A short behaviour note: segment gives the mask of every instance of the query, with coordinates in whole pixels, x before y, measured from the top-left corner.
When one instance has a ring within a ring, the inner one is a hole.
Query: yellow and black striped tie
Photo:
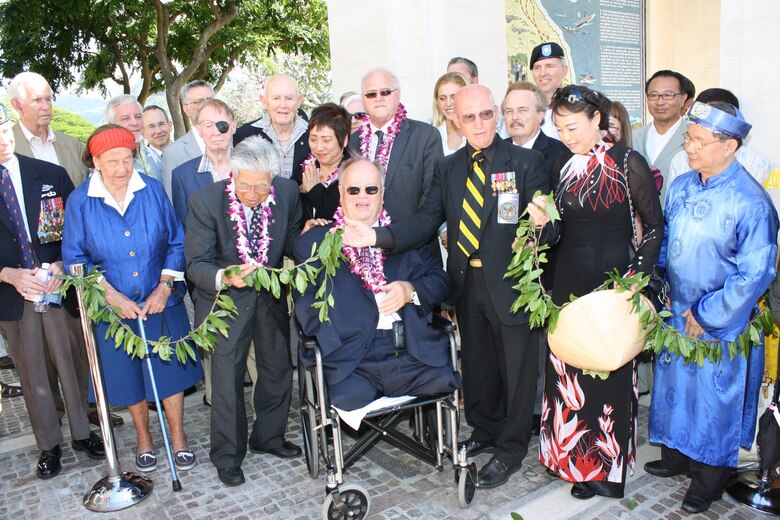
[[[481,166],[485,157],[481,150],[476,150],[472,156],[473,164],[472,170],[467,178],[465,194],[463,200],[463,209],[459,227],[459,238],[457,245],[467,258],[478,250],[481,227],[481,216],[483,204],[483,195],[486,178]]]

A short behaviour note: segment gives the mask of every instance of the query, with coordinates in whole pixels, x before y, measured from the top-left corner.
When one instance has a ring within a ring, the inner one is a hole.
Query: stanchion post
[[[141,502],[153,491],[153,482],[145,476],[127,472],[122,473],[117,455],[109,405],[107,399],[97,345],[90,320],[83,307],[83,289],[76,284],[80,318],[94,391],[98,416],[103,439],[108,467],[108,475],[97,482],[83,499],[83,505],[92,512],[109,512],[121,510]],[[70,266],[71,275],[83,279],[85,266],[83,263]]]

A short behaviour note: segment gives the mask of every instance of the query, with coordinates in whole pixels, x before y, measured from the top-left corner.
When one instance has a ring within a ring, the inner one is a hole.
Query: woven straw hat
[[[548,342],[553,353],[567,364],[584,370],[603,371],[614,371],[626,364],[642,351],[648,331],[643,329],[638,314],[633,311],[630,293],[625,291],[618,293],[615,289],[589,293],[566,305],[560,312],[554,333],[548,333]],[[646,305],[652,309],[650,302],[643,296]]]

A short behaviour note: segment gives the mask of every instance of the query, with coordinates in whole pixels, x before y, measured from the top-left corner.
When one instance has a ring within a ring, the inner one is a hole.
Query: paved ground
[[[130,509],[114,514],[89,513],[81,504],[82,498],[92,485],[107,473],[107,467],[72,451],[68,445],[63,446],[63,470],[59,476],[48,481],[38,480],[33,473],[38,454],[21,398],[2,401],[0,424],[0,519],[82,518],[157,519],[314,519],[319,517],[325,484],[323,475],[315,481],[309,478],[303,458],[287,461],[264,455],[249,454],[243,466],[248,483],[236,488],[227,488],[222,485],[208,459],[209,429],[209,409],[202,405],[202,390],[185,400],[186,427],[191,447],[200,461],[194,469],[180,474],[184,491],[173,493],[156,419],[151,422],[157,443],[158,470],[149,475],[154,481],[156,489],[148,499]],[[447,466],[441,474],[392,448],[375,449],[346,473],[346,483],[361,483],[371,496],[371,519],[509,519],[512,512],[517,512],[525,519],[601,518],[676,519],[691,517],[679,507],[688,484],[685,478],[659,479],[643,473],[642,464],[657,457],[659,450],[647,444],[647,398],[643,398],[640,419],[640,444],[637,471],[627,484],[626,498],[622,500],[597,499],[579,501],[570,497],[568,484],[548,476],[536,459],[537,442],[535,438],[522,469],[503,487],[493,490],[478,490],[470,509],[458,508],[453,468]],[[747,519],[760,516],[750,509],[725,498],[699,518]],[[133,471],[134,432],[129,424],[115,430],[120,463],[125,470]],[[301,439],[296,397],[289,425],[289,438],[300,445]],[[14,370],[1,370],[0,380],[10,384],[17,379]],[[490,455],[479,455],[477,462],[483,465]],[[69,441],[69,431],[65,420],[64,435]],[[129,421],[127,410],[117,410]]]

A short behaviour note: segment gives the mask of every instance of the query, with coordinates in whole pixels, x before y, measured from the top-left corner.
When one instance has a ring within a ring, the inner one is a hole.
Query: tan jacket
[[[89,170],[81,161],[84,145],[76,139],[61,132],[55,131],[54,133],[56,137],[53,144],[61,166],[66,170],[73,183],[76,187],[86,180],[89,174]],[[15,152],[28,157],[35,158],[28,142],[23,133],[18,121],[13,127],[16,144],[15,145]]]

